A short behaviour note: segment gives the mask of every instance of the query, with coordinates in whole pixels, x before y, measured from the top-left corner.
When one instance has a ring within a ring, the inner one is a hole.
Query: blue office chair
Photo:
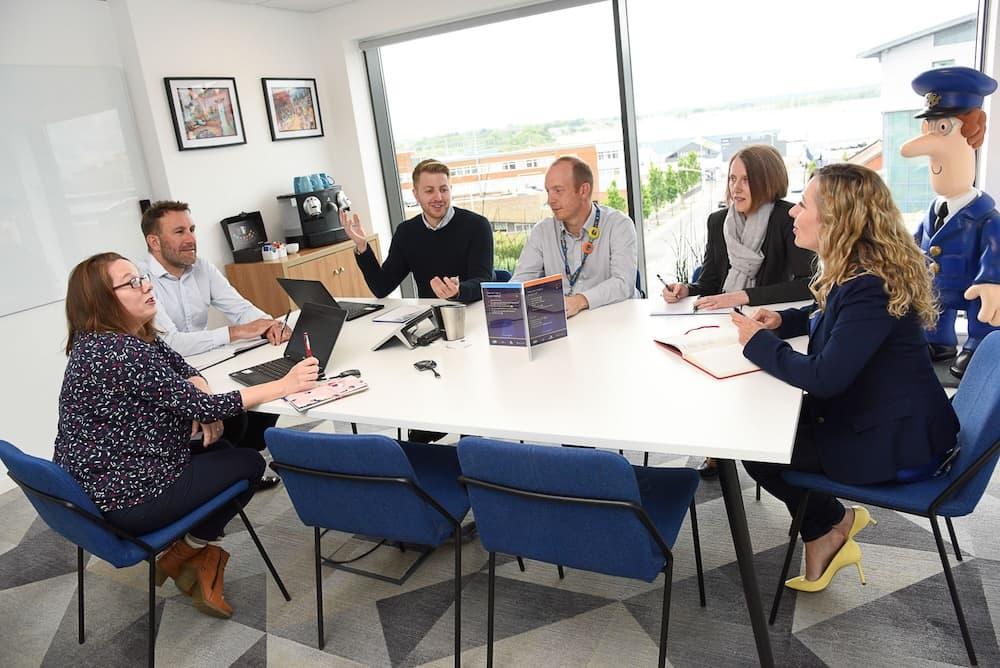
[[[690,283],[696,283],[700,277],[702,273],[703,269],[703,265],[697,265],[693,270],[690,277]]]
[[[493,662],[495,559],[497,551],[560,565],[651,582],[663,571],[665,577],[660,636],[659,666],[665,665],[673,555],[671,551],[686,513],[690,510],[701,606],[705,605],[704,585],[694,497],[700,478],[695,470],[633,467],[623,457],[610,452],[587,449],[548,447],[468,437],[459,442],[458,454],[462,470],[461,482],[466,485],[484,548],[489,552],[487,667]]]
[[[456,479],[461,473],[455,448],[420,443],[399,442],[381,435],[335,435],[271,428],[265,432],[265,438],[274,460],[271,465],[281,476],[293,505],[303,524],[314,527],[314,548],[317,603],[318,647],[325,646],[321,565],[324,561],[339,569],[401,585],[434,549],[450,537],[454,538],[455,664],[459,665],[461,650],[461,522],[469,510],[468,496]],[[430,546],[399,580],[357,569],[323,558],[320,553],[321,529],[373,536],[392,541]]]
[[[494,269],[494,281],[499,282],[509,282],[512,276],[511,272],[506,270],[500,269]]]
[[[639,271],[637,270],[636,274],[635,287],[640,296],[640,298],[645,299],[646,297],[646,292],[643,290],[641,282],[641,276]]]
[[[237,482],[193,512],[158,531],[140,536],[133,536],[109,523],[71,475],[53,462],[28,455],[6,441],[0,441],[0,459],[7,468],[11,478],[23,491],[40,516],[50,528],[77,546],[78,596],[78,642],[83,645],[85,638],[84,602],[84,549],[118,568],[128,567],[145,560],[149,565],[148,666],[155,664],[155,556],[224,505],[231,503],[249,487],[246,481]],[[237,505],[240,516],[276,583],[287,601],[291,598],[243,510]]]
[[[783,476],[787,482],[799,487],[922,517],[929,519],[968,655],[972,665],[978,664],[938,523],[938,516],[945,518],[957,560],[962,559],[951,519],[971,514],[983,495],[995,467],[1000,449],[1000,333],[995,332],[988,335],[980,344],[953,399],[953,405],[959,418],[961,429],[958,438],[959,451],[949,474],[910,484],[887,484],[858,486],[842,484],[818,474],[786,472]],[[790,540],[770,617],[770,623],[774,623],[808,497],[807,492],[792,523]]]

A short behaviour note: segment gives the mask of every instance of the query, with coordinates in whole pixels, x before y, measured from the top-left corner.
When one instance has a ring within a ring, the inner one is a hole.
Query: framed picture
[[[324,134],[315,79],[269,78],[262,78],[262,82],[272,141],[323,136]]]
[[[178,78],[168,77],[164,81],[179,150],[212,148],[246,143],[242,118],[235,81],[233,77],[198,77]]]

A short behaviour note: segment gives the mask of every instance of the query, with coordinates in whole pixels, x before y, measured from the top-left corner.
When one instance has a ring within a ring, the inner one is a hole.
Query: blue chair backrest
[[[690,279],[690,283],[697,283],[703,270],[703,265],[699,265],[694,268],[691,274]]]
[[[317,476],[278,469],[297,514],[305,525],[422,544],[437,544],[446,520],[411,489],[402,484],[348,480]],[[404,478],[420,484],[410,462],[397,442],[382,435],[346,435],[315,433],[286,429],[269,428],[265,434],[266,442],[275,462],[326,472],[356,475]]]
[[[665,565],[663,554],[644,526],[630,509],[600,507],[522,497],[469,484],[468,491],[483,546],[489,551],[516,555],[597,572],[652,581]],[[549,447],[467,437],[459,441],[458,452],[463,476],[528,491],[564,496],[624,501],[642,505],[635,472],[625,459],[616,453],[588,449]]]
[[[646,292],[642,289],[641,280],[641,275],[638,269],[637,270],[635,284],[636,291],[638,292],[641,298],[646,299]]]
[[[0,458],[10,473],[16,480],[41,492],[62,499],[100,519],[103,515],[71,475],[54,462],[26,454],[8,442],[0,440]],[[87,551],[117,565],[118,561],[114,556],[133,546],[115,535],[60,504],[31,493],[24,489],[29,501],[50,528]]]
[[[955,477],[965,470],[981,455],[1000,439],[1000,332],[992,332],[981,341],[963,377],[953,401],[953,406],[958,416],[961,428],[958,438],[961,450],[949,476]],[[973,510],[982,496],[996,466],[998,456],[994,457],[985,465],[960,489],[946,502],[950,510],[967,513]]]
[[[511,272],[504,270],[500,269],[496,269],[494,272],[494,280],[498,282],[509,282],[512,276]]]

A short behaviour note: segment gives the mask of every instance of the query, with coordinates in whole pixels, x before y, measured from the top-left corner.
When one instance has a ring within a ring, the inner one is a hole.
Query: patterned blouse
[[[187,380],[199,373],[159,339],[150,343],[132,335],[108,332],[85,332],[75,335],[60,395],[58,432],[55,443],[54,461],[73,476],[102,512],[125,509],[153,499],[164,492],[180,475],[190,459],[189,442],[193,420],[208,423],[238,414],[244,410],[239,391],[215,395],[202,393]]]

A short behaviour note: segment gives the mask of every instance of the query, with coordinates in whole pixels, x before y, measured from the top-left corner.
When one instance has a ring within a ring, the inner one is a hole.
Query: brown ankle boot
[[[209,544],[197,555],[187,562],[185,570],[189,568],[193,569],[196,576],[191,594],[195,606],[204,613],[213,616],[224,618],[231,618],[233,610],[224,599],[223,587],[224,583],[224,570],[229,558],[229,553],[215,545]]]
[[[156,569],[155,582],[158,587],[163,585],[168,576],[176,580],[182,591],[189,594],[193,584],[193,580],[184,588],[178,580],[183,570],[184,564],[201,552],[203,548],[192,548],[182,539],[173,543],[160,557],[156,563]]]

